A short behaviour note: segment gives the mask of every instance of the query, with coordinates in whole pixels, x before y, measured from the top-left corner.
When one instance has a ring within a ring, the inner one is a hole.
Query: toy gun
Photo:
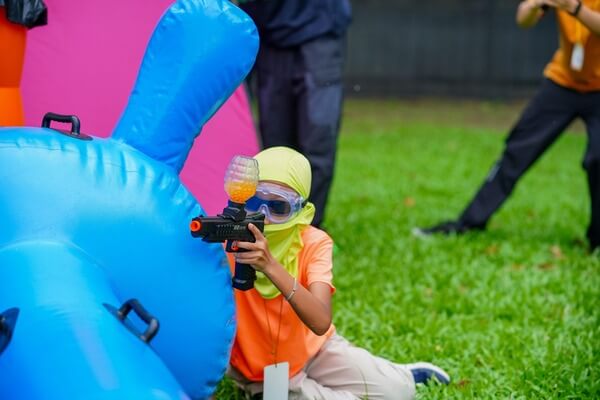
[[[264,228],[264,215],[260,213],[247,214],[245,210],[245,202],[255,194],[258,181],[258,162],[252,158],[241,156],[235,156],[231,162],[225,176],[225,190],[229,197],[228,204],[221,214],[214,216],[200,216],[193,218],[190,224],[190,230],[193,237],[201,237],[203,241],[213,243],[226,242],[226,252],[236,252],[247,251],[237,247],[234,242],[255,242],[255,237],[248,228],[248,224],[252,223],[262,232]],[[256,271],[249,265],[236,262],[234,275],[232,281],[232,286],[239,290],[245,291],[253,288],[256,277]]]

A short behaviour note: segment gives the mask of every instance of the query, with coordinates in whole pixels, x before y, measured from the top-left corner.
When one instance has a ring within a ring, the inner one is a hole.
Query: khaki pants
[[[392,399],[396,400],[413,399],[415,394],[415,384],[411,373],[406,367],[375,356],[363,349],[353,346],[341,336],[334,334],[323,346],[320,350],[306,365],[303,370],[290,379],[289,388],[289,400],[325,400]],[[251,382],[247,380],[237,371],[231,368],[228,374],[237,384],[241,388],[252,395],[263,392],[262,382]]]

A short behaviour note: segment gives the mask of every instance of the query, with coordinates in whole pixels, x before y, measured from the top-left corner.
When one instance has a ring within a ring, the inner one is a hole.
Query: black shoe
[[[598,252],[596,251],[600,250],[600,239],[589,239],[589,248],[591,253]]]
[[[478,230],[482,230],[485,228],[482,226],[474,226],[468,225],[458,220],[455,221],[451,220],[449,221],[445,221],[439,224],[427,228],[423,228],[415,227],[412,232],[416,236],[428,236],[436,234],[448,235],[455,234],[461,234],[465,233],[469,231]]]

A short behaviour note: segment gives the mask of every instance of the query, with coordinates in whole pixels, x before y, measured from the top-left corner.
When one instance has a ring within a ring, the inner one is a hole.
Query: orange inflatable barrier
[[[15,126],[24,124],[24,117],[20,89],[20,84],[24,61],[26,37],[26,27],[12,23],[7,20],[4,7],[0,7],[0,126]]]

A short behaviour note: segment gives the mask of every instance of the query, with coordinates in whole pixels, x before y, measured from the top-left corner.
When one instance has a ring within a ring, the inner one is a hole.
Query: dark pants
[[[560,86],[549,80],[545,80],[535,97],[531,101],[506,140],[504,152],[491,171],[476,195],[460,217],[460,221],[470,226],[484,227],[491,216],[498,209],[511,193],[518,180],[558,137],[575,118],[581,117],[587,126],[588,143],[582,167],[587,171],[589,189],[591,198],[591,220],[587,233],[592,248],[600,245],[600,91],[584,94]]]
[[[279,49],[262,44],[255,67],[257,78],[257,95],[260,117],[260,129],[263,147],[286,146],[297,150],[307,157],[312,166],[312,181],[310,200],[316,205],[316,214],[312,224],[319,227],[322,222],[326,204],[333,177],[337,142],[342,104],[342,84],[341,80],[344,49],[344,42],[343,38],[323,37],[293,48]]]

